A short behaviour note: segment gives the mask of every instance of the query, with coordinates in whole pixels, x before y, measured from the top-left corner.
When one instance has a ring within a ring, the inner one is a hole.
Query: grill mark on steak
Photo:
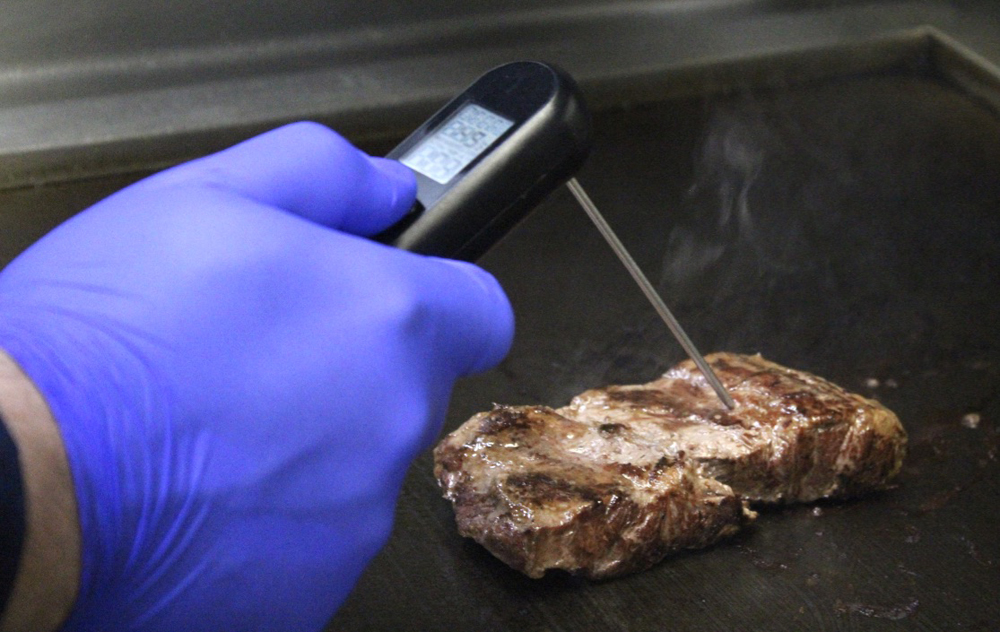
[[[481,420],[479,429],[481,434],[488,435],[495,435],[509,429],[527,429],[530,425],[530,419],[522,411],[515,408],[502,406],[495,406],[493,410]]]
[[[564,479],[558,479],[546,473],[538,472],[523,473],[513,474],[507,478],[505,484],[508,490],[516,490],[517,494],[523,501],[542,506],[546,505],[552,502],[568,502],[577,500],[599,505],[605,502],[611,503],[623,491],[616,486],[607,484],[601,485],[587,485]]]
[[[658,379],[644,385],[620,385],[586,391],[558,410],[542,406],[498,406],[469,420],[435,447],[435,473],[446,497],[453,502],[460,534],[477,540],[507,564],[535,578],[549,568],[559,568],[597,579],[642,570],[679,549],[704,547],[731,535],[755,519],[748,502],[806,502],[820,498],[852,496],[883,488],[901,467],[906,437],[896,416],[876,402],[848,392],[817,376],[776,365],[760,357],[719,353],[707,358],[738,404],[733,411],[724,410],[702,375],[690,361],[680,363]]]

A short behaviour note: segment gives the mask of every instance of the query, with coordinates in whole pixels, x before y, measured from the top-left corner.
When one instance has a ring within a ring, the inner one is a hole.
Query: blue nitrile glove
[[[409,463],[438,434],[454,379],[497,363],[509,347],[513,326],[510,306],[495,279],[472,265],[413,255],[357,236],[374,234],[396,221],[414,201],[414,175],[396,162],[368,157],[323,126],[305,123],[283,127],[219,153],[160,173],[113,195],[58,227],[0,273],[0,342],[40,388],[60,426],[76,488],[82,532],[81,591],[65,630],[151,630],[164,631],[321,630],[390,532],[397,492]]]

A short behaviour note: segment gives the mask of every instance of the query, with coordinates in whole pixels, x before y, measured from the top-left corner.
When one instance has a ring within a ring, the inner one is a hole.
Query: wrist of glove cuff
[[[166,506],[157,512],[135,506],[135,499],[157,497],[146,493],[170,481],[181,482],[170,467],[170,455],[131,449],[126,459],[120,451],[130,445],[163,445],[153,434],[162,435],[165,426],[166,399],[159,391],[170,383],[154,379],[146,380],[149,388],[136,392],[136,378],[145,372],[142,361],[123,349],[123,343],[90,328],[82,328],[73,316],[63,313],[45,313],[33,308],[21,318],[8,300],[0,317],[0,344],[21,367],[41,393],[60,427],[76,495],[81,537],[81,574],[75,611],[88,619],[97,611],[108,625],[135,619],[137,611],[144,610],[141,586],[135,584],[135,578],[152,577],[157,562],[148,552],[150,546],[168,526],[155,522],[158,515],[165,519],[171,514]],[[18,321],[29,324],[19,331]],[[170,518],[170,524],[184,524]]]

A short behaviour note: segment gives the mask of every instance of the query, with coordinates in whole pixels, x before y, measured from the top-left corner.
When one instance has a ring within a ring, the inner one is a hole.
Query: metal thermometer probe
[[[493,245],[555,188],[565,182],[643,290],[674,335],[728,408],[734,408],[733,400],[572,175],[581,167],[591,147],[590,117],[574,80],[559,68],[541,62],[527,61],[505,64],[487,72],[425,122],[387,155],[412,168],[417,180],[417,203],[408,216],[375,239],[413,252],[473,261]]]
[[[717,376],[693,343],[623,244],[578,182],[574,176],[565,183],[570,191],[596,226],[602,235],[624,265],[688,355],[696,364],[723,403],[730,409],[735,408],[735,403]]]

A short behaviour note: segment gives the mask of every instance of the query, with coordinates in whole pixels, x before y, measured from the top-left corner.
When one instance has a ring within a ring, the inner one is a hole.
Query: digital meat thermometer
[[[415,172],[417,183],[416,205],[405,218],[375,239],[417,253],[473,261],[485,252],[557,187],[565,182],[666,323],[726,406],[735,407],[731,397],[577,181],[572,177],[589,154],[591,143],[591,120],[575,83],[569,75],[549,64],[530,61],[509,63],[489,71],[443,107],[386,156],[398,160]]]
[[[572,77],[550,65],[528,61],[505,64],[486,73],[424,123],[386,156],[400,161],[414,171],[418,182],[416,208],[405,218],[377,239],[397,247],[419,253],[473,261],[486,251],[552,191],[574,174],[585,161],[591,146],[591,120]]]

